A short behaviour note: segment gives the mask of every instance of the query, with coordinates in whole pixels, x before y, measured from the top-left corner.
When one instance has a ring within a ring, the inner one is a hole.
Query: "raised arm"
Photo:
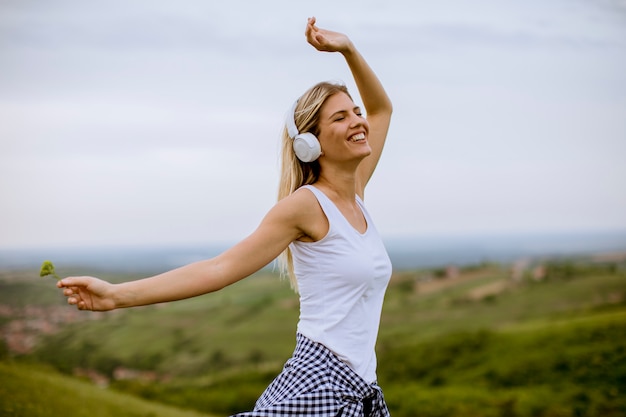
[[[305,193],[295,193],[277,203],[268,213],[254,232],[241,242],[214,258],[197,262],[151,277],[119,284],[112,284],[93,277],[68,277],[61,280],[57,284],[67,298],[69,304],[74,305],[81,310],[101,311],[173,301],[192,297],[219,290],[250,275],[265,266],[278,256],[291,242],[305,234],[307,212],[312,205]]]
[[[332,52],[338,52],[343,55],[353,76],[366,111],[370,128],[368,140],[373,152],[360,163],[357,175],[357,185],[358,191],[362,196],[365,187],[372,175],[381,156],[390,123],[392,111],[392,104],[379,79],[348,37],[344,34],[319,28],[315,25],[316,21],[314,17],[308,20],[305,34],[309,43],[319,51]]]

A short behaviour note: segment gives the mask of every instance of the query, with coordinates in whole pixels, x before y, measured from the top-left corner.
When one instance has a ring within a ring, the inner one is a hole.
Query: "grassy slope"
[[[506,269],[487,267],[467,274],[445,287],[436,282],[414,286],[415,273],[403,273],[395,276],[390,286],[383,314],[379,342],[379,374],[395,417],[419,415],[426,416],[525,416],[624,415],[626,408],[615,399],[623,396],[626,371],[616,365],[607,369],[593,368],[597,379],[577,380],[574,376],[588,368],[579,366],[579,362],[614,364],[617,359],[625,359],[622,344],[608,336],[626,328],[626,276],[622,273],[596,273],[520,285],[511,285]],[[166,384],[116,383],[117,388],[177,404],[192,404],[200,410],[225,412],[246,410],[293,350],[298,309],[296,296],[273,276],[256,276],[219,293],[168,305],[136,309],[105,315],[103,319],[71,326],[47,340],[38,357],[68,371],[77,366],[104,368],[120,365],[153,368],[175,378]],[[598,372],[605,372],[618,382],[598,387]],[[4,300],[2,287],[0,302],[17,302],[19,294],[14,292]],[[533,370],[537,378],[524,380],[524,369]],[[591,334],[590,339],[578,338],[578,334]],[[35,282],[40,289],[47,284]]]
[[[457,284],[432,292],[428,291],[428,283],[421,292],[419,284],[416,292],[406,293],[398,283],[390,287],[383,314],[379,341],[385,342],[409,344],[421,342],[450,332],[487,329],[496,331],[508,329],[513,330],[531,325],[540,326],[608,310],[624,310],[626,279],[625,273],[607,274],[598,273],[565,280],[549,280],[545,282],[531,282],[516,284],[508,280],[508,271],[496,267],[492,267],[467,275],[466,279],[459,279]],[[499,292],[476,300],[469,295],[481,288],[486,287],[495,282],[503,283]]]
[[[626,402],[623,398],[626,384],[626,349],[621,341],[626,339],[626,277],[623,273],[575,273],[569,278],[519,284],[509,283],[504,272],[493,268],[458,280],[457,284],[432,292],[427,283],[415,293],[406,293],[406,286],[390,287],[390,300],[385,307],[379,347],[379,376],[386,389],[388,401],[396,416],[601,416],[626,416]],[[496,293],[482,292],[483,298],[474,297],[481,289],[498,288]]]
[[[89,383],[59,374],[53,370],[37,366],[0,361],[0,415],[7,417],[45,417],[56,416],[79,417],[110,417],[114,416],[135,417],[193,417],[208,416],[194,411],[183,410],[143,400],[136,397],[108,390],[98,388]]]
[[[626,400],[624,396],[624,385],[626,381],[626,350],[620,340],[626,340],[626,311],[615,311],[595,314],[582,318],[546,323],[499,332],[485,331],[461,331],[443,335],[426,342],[389,348],[380,355],[386,362],[380,383],[387,388],[387,398],[396,415],[449,416],[502,416],[626,416]]]

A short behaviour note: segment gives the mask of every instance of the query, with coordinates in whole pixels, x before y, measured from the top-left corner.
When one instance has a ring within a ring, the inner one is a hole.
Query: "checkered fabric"
[[[253,411],[237,414],[230,417],[265,417],[288,416],[345,417],[390,417],[389,412],[383,397],[382,391],[376,383],[368,384],[347,365],[339,360],[331,351],[321,344],[312,341],[301,334],[297,334],[297,342],[293,357],[286,362],[283,370],[269,386],[258,400]]]

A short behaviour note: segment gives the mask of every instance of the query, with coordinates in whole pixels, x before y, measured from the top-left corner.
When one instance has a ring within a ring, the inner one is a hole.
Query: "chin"
[[[372,149],[368,146],[366,150],[365,149],[362,151],[362,155],[363,157],[367,157],[367,156],[371,155],[372,151]]]
[[[360,154],[355,158],[359,160],[359,162],[363,160],[368,157],[371,153],[371,151],[367,151],[369,152],[365,152]]]

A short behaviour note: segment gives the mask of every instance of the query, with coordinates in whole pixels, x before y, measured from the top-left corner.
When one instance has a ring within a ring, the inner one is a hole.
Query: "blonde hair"
[[[278,200],[285,198],[303,185],[312,184],[318,180],[320,173],[320,165],[318,160],[308,163],[302,162],[296,156],[293,150],[293,139],[289,137],[286,126],[282,134],[280,178],[278,193]],[[298,101],[293,116],[299,133],[309,132],[317,136],[319,132],[319,119],[322,106],[330,96],[341,92],[346,94],[350,97],[346,86],[338,83],[322,82],[313,86],[302,95]],[[278,265],[282,277],[288,276],[293,290],[298,291],[298,286],[295,274],[291,249],[289,247],[278,257]]]

